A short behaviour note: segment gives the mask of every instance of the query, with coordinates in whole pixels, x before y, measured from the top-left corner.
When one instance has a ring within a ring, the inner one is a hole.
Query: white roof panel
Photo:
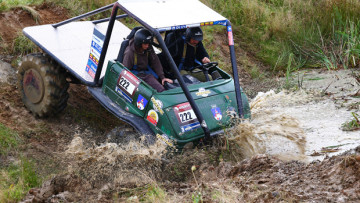
[[[185,28],[185,24],[187,27],[198,26],[202,23],[209,22],[214,22],[214,24],[224,24],[226,18],[222,16],[199,1],[197,0],[118,0],[119,4],[120,4],[130,12],[148,24],[152,27],[161,30],[161,28],[168,30],[171,29],[179,29],[179,27],[176,28],[176,26],[180,26],[180,28]]]
[[[95,26],[105,36],[108,25],[108,22],[100,23],[96,25],[89,21],[81,21],[79,22],[74,22],[55,28],[51,24],[28,27],[24,28],[24,33],[31,38],[33,42],[34,42],[43,49],[66,68],[72,71],[87,82],[92,82],[93,80],[85,70],[89,56],[93,33]],[[102,70],[101,77],[105,75],[106,68],[109,60],[116,59],[120,48],[121,43],[125,37],[129,34],[131,30],[120,22],[116,21],[114,27]]]

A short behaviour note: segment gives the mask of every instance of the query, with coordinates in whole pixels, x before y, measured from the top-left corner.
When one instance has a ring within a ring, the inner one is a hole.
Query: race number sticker
[[[189,103],[190,102],[186,102],[173,107],[174,111],[175,114],[180,125],[181,132],[184,132],[192,130],[200,127],[200,124],[196,116]]]
[[[195,113],[194,113],[192,109],[190,110],[178,113],[178,117],[180,118],[180,122],[183,123],[191,121],[195,119],[196,119]]]
[[[132,102],[132,99],[134,95],[135,91],[139,85],[140,84],[140,80],[134,75],[130,72],[126,70],[123,70],[120,75],[118,79],[116,88],[116,92],[120,93],[128,102]]]
[[[118,86],[125,90],[125,91],[131,95],[132,95],[135,89],[135,85],[130,82],[127,78],[123,77],[121,77],[118,83]]]

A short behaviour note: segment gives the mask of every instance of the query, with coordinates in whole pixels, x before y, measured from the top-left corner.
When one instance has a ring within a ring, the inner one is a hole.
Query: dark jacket
[[[164,77],[164,75],[163,68],[158,57],[155,53],[153,47],[150,45],[148,50],[142,53],[139,53],[135,48],[134,41],[132,38],[129,42],[129,46],[125,49],[124,55],[123,64],[126,67],[130,70],[132,70],[134,65],[134,54],[136,50],[137,56],[137,66],[136,70],[139,71],[144,71],[148,70],[147,66],[149,65],[155,72],[159,77],[161,81]]]
[[[197,44],[196,49],[196,53],[195,51],[195,47],[191,46],[188,42],[187,47],[184,64],[183,63],[185,70],[187,70],[197,65],[196,63],[195,65],[195,59],[196,59],[201,62],[201,61],[204,57],[208,57],[209,59],[209,56],[203,45],[201,41]],[[183,58],[184,43],[184,39],[180,38],[178,38],[176,44],[170,47],[168,47],[169,51],[173,58],[177,66],[179,66],[182,56]]]

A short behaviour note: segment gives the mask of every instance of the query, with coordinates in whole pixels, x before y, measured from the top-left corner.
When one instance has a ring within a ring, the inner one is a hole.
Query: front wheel
[[[48,57],[40,53],[35,54],[30,54],[24,57],[19,67],[17,77],[18,75],[18,86],[23,103],[35,116],[41,117],[45,117],[59,113],[66,107],[68,98],[69,96],[67,90],[69,86],[68,82],[66,80],[66,72]]]

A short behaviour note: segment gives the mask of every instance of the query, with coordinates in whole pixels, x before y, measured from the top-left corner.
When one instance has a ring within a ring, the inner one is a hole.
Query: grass
[[[360,7],[360,2],[352,0],[306,0],[302,1],[284,0],[273,0],[269,1],[255,0],[246,0],[242,1],[230,0],[203,0],[203,2],[222,14],[232,22],[235,37],[242,47],[248,51],[253,52],[260,61],[272,67],[274,71],[282,71],[286,72],[290,63],[295,67],[303,68],[324,67],[331,69],[354,67],[359,65],[360,45],[359,36],[360,15],[359,11]],[[293,60],[289,62],[289,56],[293,56]]]
[[[145,195],[144,198],[147,202],[168,202],[167,199],[167,194],[163,189],[156,185],[151,185],[148,189],[148,190]]]
[[[71,15],[76,16],[99,8],[104,6],[115,2],[116,1],[110,0],[87,0],[71,1],[65,0],[67,1],[61,0],[49,0],[49,1],[68,9],[69,10]],[[109,17],[111,13],[110,10],[108,13],[100,14],[100,17]],[[99,17],[99,15],[95,15],[93,18]]]
[[[5,155],[11,150],[15,148],[19,145],[20,140],[18,134],[0,123],[0,155]]]
[[[39,186],[40,182],[39,178],[35,172],[33,163],[23,156],[18,163],[11,164],[11,165],[5,168],[0,169],[0,202],[16,202],[21,200],[30,188]]]
[[[35,52],[38,48],[37,47],[31,40],[26,37],[25,37],[20,31],[15,39],[14,38],[12,49],[12,54],[20,55],[24,55]]]
[[[38,5],[44,2],[44,0],[0,0],[0,12],[6,11],[11,9],[15,7],[30,5]],[[24,8],[25,10],[28,8]]]
[[[25,157],[20,157],[19,161],[14,161],[7,167],[4,160],[4,165],[0,165],[0,202],[16,202],[22,199],[27,192],[30,188],[38,186],[41,182],[35,172],[33,163]],[[20,144],[20,139],[18,134],[0,123],[0,155],[5,156],[10,153],[14,156],[18,156],[17,148]]]
[[[350,131],[359,130],[360,128],[360,116],[356,113],[352,112],[353,119],[342,124],[342,130],[345,131]]]

